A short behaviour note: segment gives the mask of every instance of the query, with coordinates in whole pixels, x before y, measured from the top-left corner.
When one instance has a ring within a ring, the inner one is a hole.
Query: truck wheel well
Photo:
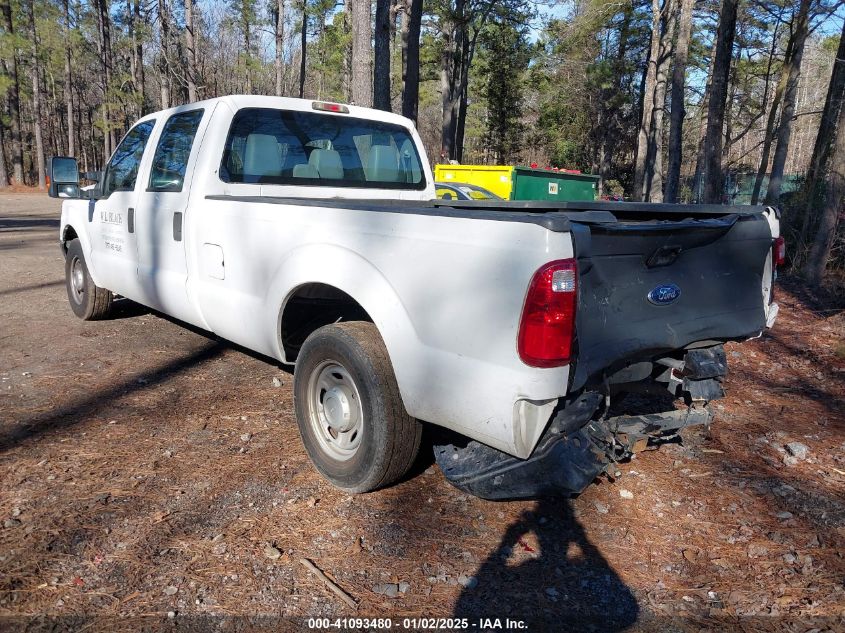
[[[68,225],[64,230],[62,237],[61,243],[62,249],[65,254],[67,253],[67,248],[68,243],[74,239],[78,239],[78,236],[75,230],[72,226]]]
[[[317,329],[326,325],[342,321],[363,321],[372,322],[372,319],[363,307],[348,294],[330,285],[319,283],[309,283],[301,286],[290,296],[284,307],[280,320],[280,337],[286,360],[290,362],[295,361],[301,347],[307,337]]]

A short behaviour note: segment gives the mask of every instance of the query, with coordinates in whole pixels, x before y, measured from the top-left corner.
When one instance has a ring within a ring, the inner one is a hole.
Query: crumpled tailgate
[[[632,362],[648,359],[704,341],[721,342],[755,336],[766,327],[766,309],[762,290],[767,258],[771,252],[772,236],[768,221],[761,215],[732,214],[713,218],[572,224],[572,232],[578,264],[579,292],[576,331],[577,359],[571,377],[570,390],[601,381],[603,377]]]

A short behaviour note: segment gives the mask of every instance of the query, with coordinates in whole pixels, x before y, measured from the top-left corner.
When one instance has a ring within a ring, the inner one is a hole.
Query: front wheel
[[[111,291],[97,286],[91,278],[79,240],[75,238],[68,243],[65,264],[66,287],[70,305],[75,315],[84,320],[98,320],[108,317],[113,300],[113,295]]]
[[[387,350],[375,326],[366,322],[349,322],[330,325],[318,329],[307,338],[297,359],[294,380],[294,391],[297,420],[304,446],[311,460],[319,472],[334,485],[349,492],[367,492],[389,485],[403,476],[413,464],[419,449],[422,425],[405,411]]]

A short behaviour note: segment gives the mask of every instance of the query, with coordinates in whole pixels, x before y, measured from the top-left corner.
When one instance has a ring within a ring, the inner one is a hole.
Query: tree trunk
[[[304,90],[306,78],[306,63],[307,41],[308,17],[308,13],[307,0],[302,0],[302,7],[301,40],[300,44],[301,48],[300,61],[299,84],[299,98],[304,98]]]
[[[840,102],[835,134],[831,144],[831,150],[819,166],[819,174],[826,173],[827,186],[819,224],[806,267],[805,275],[810,284],[816,286],[821,284],[837,229],[837,224],[845,209],[845,108],[842,104],[843,100],[842,84],[836,87],[839,91],[839,95],[833,95],[831,100]],[[841,38],[845,41],[845,29]]]
[[[692,189],[693,194],[692,197],[695,202],[701,202],[703,198],[703,190],[704,162],[705,158],[704,151],[704,146],[706,131],[706,116],[709,105],[710,89],[711,81],[713,74],[713,65],[715,61],[716,47],[718,43],[714,37],[714,44],[711,52],[706,81],[702,100],[698,108],[698,116],[699,120],[698,131],[698,142]]]
[[[133,16],[133,22],[136,26],[133,32],[133,50],[132,55],[135,60],[133,82],[136,93],[139,106],[139,117],[145,113],[145,69],[143,61],[143,38],[138,35],[137,25],[143,24],[140,7],[140,0],[133,0],[132,12]]]
[[[685,79],[692,23],[693,0],[681,0],[678,22],[678,37],[675,49],[671,93],[670,129],[668,145],[668,166],[664,197],[665,201],[671,203],[678,203],[680,188],[680,171],[682,159],[682,138],[683,122],[685,114]]]
[[[352,70],[351,85],[352,101],[355,105],[369,107],[373,106],[372,81],[372,41],[371,8],[370,0],[351,0],[352,57]]]
[[[137,50],[138,38],[137,34],[138,24],[132,5],[132,0],[126,0],[127,30],[130,46],[129,55],[130,73],[133,95],[137,101],[137,82],[138,64],[144,65],[142,58],[138,55]],[[136,101],[136,117],[139,117],[142,110],[141,104]]]
[[[643,105],[638,137],[633,188],[632,195],[635,200],[640,201],[644,199],[646,170],[650,144],[653,131],[653,112],[655,104],[655,95],[657,75],[657,68],[660,53],[661,13],[660,0],[652,0],[652,27],[647,65],[644,81]]]
[[[751,204],[756,205],[759,200],[763,181],[768,170],[771,151],[780,104],[787,86],[788,76],[788,61],[791,55],[793,40],[789,41],[786,52],[785,63],[781,70],[781,75],[775,90],[765,129],[761,157],[756,176],[751,198]]]
[[[99,33],[99,48],[100,60],[103,76],[103,102],[101,108],[102,112],[104,160],[108,159],[116,145],[111,120],[110,92],[112,83],[111,30],[110,0],[97,0],[96,4]]]
[[[0,188],[5,188],[10,185],[6,166],[5,151],[4,152],[5,144],[5,140],[4,125],[1,119],[0,122]]]
[[[391,0],[376,0],[374,45],[373,82],[373,107],[386,111],[391,111],[390,52],[390,10]]]
[[[161,41],[159,59],[161,108],[164,109],[171,107],[171,82],[169,65],[170,49],[169,41],[170,39],[170,26],[169,11],[165,0],[157,0],[160,28],[160,37]]]
[[[416,122],[418,114],[419,80],[419,59],[422,10],[423,0],[406,0],[407,22],[407,29],[402,30],[403,74],[402,115]]]
[[[348,38],[343,47],[343,64],[341,80],[344,97],[346,102],[352,102],[351,91],[351,79],[352,71],[351,62],[352,56],[351,52],[352,46],[351,38]],[[343,33],[346,34],[351,32],[351,9],[349,0],[345,0],[344,4],[342,17]]]
[[[11,121],[10,129],[11,143],[11,157],[13,173],[13,183],[18,184],[23,184],[23,159],[20,112],[20,86],[18,72],[18,56],[17,47],[15,47],[8,61],[8,66],[10,81],[8,101]],[[3,0],[0,5],[4,18],[4,25],[8,35],[13,36],[15,32],[10,0]]]
[[[765,198],[765,204],[777,204],[780,195],[790,139],[798,92],[798,85],[804,48],[809,30],[809,11],[813,0],[801,0],[793,34],[794,44],[792,48],[792,55],[788,63],[788,74],[787,85],[783,100],[783,106],[777,133],[777,144],[773,158],[770,177]]]
[[[663,202],[663,155],[664,121],[668,72],[672,56],[674,35],[676,19],[676,0],[667,0],[664,8],[663,31],[660,38],[660,55],[657,65],[652,131],[646,168],[645,195],[650,202]]]
[[[449,62],[445,60],[450,54],[444,47],[443,58],[440,76],[441,92],[441,147],[440,162],[447,162],[455,158],[455,133],[457,122],[457,118],[451,94],[451,86]]]
[[[473,56],[473,46],[470,42],[468,33],[465,29],[462,33],[464,40],[461,46],[463,53],[459,61],[460,65],[460,79],[457,94],[458,98],[457,105],[457,120],[455,132],[455,158],[459,163],[463,161],[464,142],[467,112],[468,96],[468,78]]]
[[[845,99],[845,22],[843,22],[842,32],[834,64],[824,107],[804,187],[806,194],[804,198],[808,204],[812,204],[821,188],[821,183],[824,177],[824,166],[828,162],[835,130],[838,113]]]
[[[441,128],[442,140],[442,152],[447,160],[460,161],[458,135],[462,94],[461,95],[463,65],[460,60],[462,56],[459,50],[444,48],[441,76],[442,116]]]
[[[723,169],[730,166],[730,154],[734,140],[733,134],[734,120],[733,110],[740,88],[738,84],[736,69],[742,58],[742,53],[744,49],[743,43],[740,42],[734,46],[734,59],[731,65],[728,82],[729,90],[724,119],[725,119],[721,162]]]
[[[75,144],[74,113],[72,87],[72,63],[71,46],[72,28],[70,12],[70,0],[64,0],[65,22],[65,67],[64,72],[67,125],[67,142],[68,156],[75,156]]]
[[[197,58],[195,44],[195,32],[193,14],[193,0],[184,0],[185,27],[185,31],[187,66],[186,78],[188,94],[188,100],[192,103],[198,101],[197,82],[198,78],[197,63]]]
[[[284,92],[284,60],[283,56],[284,52],[284,0],[277,0],[273,11],[274,25],[275,51],[275,95],[282,96]]]
[[[717,204],[722,201],[723,179],[721,160],[722,136],[730,66],[736,27],[738,0],[723,0],[716,38],[716,45],[710,89],[704,147],[704,202]]]
[[[31,72],[33,119],[33,130],[35,142],[35,160],[38,176],[38,187],[42,190],[46,185],[46,176],[45,159],[42,129],[40,70],[40,63],[38,49],[38,37],[35,19],[35,7],[34,0],[30,0],[29,13],[32,63]]]
[[[613,173],[614,159],[614,147],[617,140],[620,128],[620,108],[616,105],[611,105],[611,101],[623,90],[623,74],[621,70],[626,63],[626,58],[631,30],[631,21],[633,13],[633,5],[627,5],[623,10],[623,17],[619,28],[618,45],[614,61],[617,73],[612,86],[602,87],[597,124],[597,129],[599,133],[598,150],[599,196],[608,194],[607,182],[614,177]]]

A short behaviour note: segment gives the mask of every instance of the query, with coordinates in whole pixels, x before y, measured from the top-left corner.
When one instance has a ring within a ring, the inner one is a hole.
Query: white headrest
[[[385,145],[375,145],[370,148],[368,162],[367,179],[370,181],[383,182],[400,182],[398,167],[399,159],[398,151],[393,147]]]
[[[344,176],[344,170],[339,152],[334,150],[318,149],[313,149],[309,157],[308,163],[317,170],[319,177],[325,179],[342,179]]]
[[[282,168],[278,142],[274,135],[254,133],[247,136],[244,150],[243,167],[244,174],[262,176],[280,176]]]
[[[319,174],[316,168],[309,164],[303,163],[294,166],[292,170],[292,176],[296,178],[312,178],[314,179],[319,178]]]

